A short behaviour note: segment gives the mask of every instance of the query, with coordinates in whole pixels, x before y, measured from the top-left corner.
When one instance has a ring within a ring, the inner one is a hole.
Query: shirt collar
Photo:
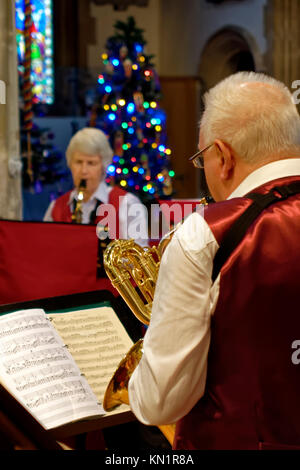
[[[254,189],[268,182],[279,178],[300,175],[300,158],[290,158],[276,161],[269,163],[255,170],[246,177],[240,184],[230,195],[227,199],[243,196]]]
[[[108,203],[109,193],[109,188],[104,181],[101,181],[98,187],[94,193],[93,193],[88,202],[95,200],[99,200],[103,203],[106,204]],[[74,199],[76,199],[78,192],[76,188],[75,188],[71,191],[68,204],[72,203]]]

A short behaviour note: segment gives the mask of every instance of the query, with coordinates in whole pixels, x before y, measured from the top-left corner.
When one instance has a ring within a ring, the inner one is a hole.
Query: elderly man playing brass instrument
[[[300,119],[291,94],[283,84],[262,74],[242,72],[226,78],[205,95],[205,108],[200,124],[199,151],[191,159],[198,168],[203,168],[210,193],[216,202],[189,216],[174,235],[162,257],[155,293],[150,324],[144,339],[144,353],[130,380],[128,389],[131,408],[141,422],[150,426],[177,422],[173,449],[300,449],[300,364],[293,358],[294,348],[300,344],[299,286],[300,274]]]
[[[113,153],[107,137],[101,130],[93,128],[84,128],[77,132],[70,141],[66,153],[67,162],[73,176],[74,189],[61,196],[50,204],[44,217],[44,221],[53,222],[64,222],[88,224],[96,224],[100,222],[98,215],[102,204],[106,205],[110,204],[114,211],[110,214],[116,214],[115,221],[108,225],[109,230],[113,225],[119,239],[135,238],[136,242],[142,245],[147,245],[148,241],[147,214],[146,209],[135,195],[127,192],[117,186],[112,187],[107,185],[104,180],[107,168],[112,161]]]

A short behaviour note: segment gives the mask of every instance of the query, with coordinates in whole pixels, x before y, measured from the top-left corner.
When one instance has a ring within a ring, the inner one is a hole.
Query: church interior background
[[[181,200],[201,198],[205,189],[203,178],[188,162],[188,157],[196,152],[198,141],[198,125],[202,109],[202,95],[213,85],[233,73],[246,70],[265,73],[283,81],[290,90],[296,89],[300,78],[299,25],[300,2],[296,0],[1,0],[0,17],[0,166],[1,175],[0,196],[0,217],[3,223],[8,221],[15,225],[0,225],[0,270],[2,277],[0,292],[0,305],[45,297],[77,293],[77,285],[65,292],[60,281],[63,270],[84,271],[84,262],[69,242],[56,255],[55,261],[67,251],[69,266],[55,265],[51,249],[51,245],[60,246],[61,238],[50,225],[40,223],[51,200],[72,188],[71,176],[66,164],[65,153],[69,140],[77,130],[90,125],[97,86],[104,83],[103,70],[119,66],[119,58],[112,64],[107,60],[106,49],[107,39],[112,36],[117,22],[124,24],[133,17],[137,28],[141,28],[146,43],[143,51],[138,53],[140,63],[149,55],[154,65],[148,70],[144,69],[146,78],[155,76],[159,84],[161,115],[155,114],[156,102],[143,102],[152,113],[148,127],[154,126],[157,133],[161,132],[161,119],[165,127],[165,140],[151,145],[167,159],[169,166],[167,173],[157,172],[157,181],[169,181],[164,197]],[[149,172],[142,191],[151,196],[154,185]],[[139,166],[131,166],[137,174],[148,174],[147,159]],[[93,283],[80,286],[82,292],[96,289],[97,284]],[[126,188],[132,184],[123,167],[123,184]],[[34,147],[37,156],[36,165],[33,169],[30,151]],[[115,119],[114,108],[107,105],[111,125]],[[31,8],[31,23],[26,25],[26,6]],[[30,41],[30,58],[26,52],[26,40]],[[91,254],[85,244],[86,258]],[[49,281],[54,290],[48,291]],[[110,178],[117,167],[112,167]]]
[[[299,55],[297,51],[299,38],[297,18],[299,5],[296,0],[288,2],[281,0],[187,0],[112,1],[90,0],[36,1],[51,34],[41,40],[49,41],[47,61],[50,84],[50,98],[37,98],[32,107],[34,125],[41,129],[47,129],[51,138],[51,146],[62,154],[62,166],[68,141],[75,131],[88,124],[87,103],[93,99],[92,94],[103,66],[101,58],[107,38],[112,35],[115,23],[133,17],[138,25],[144,32],[147,53],[154,55],[154,65],[160,81],[161,91],[161,106],[166,114],[166,131],[168,146],[172,151],[171,163],[175,174],[173,182],[173,198],[196,198],[200,196],[203,183],[187,162],[187,156],[194,153],[197,143],[199,117],[201,113],[201,97],[206,90],[221,79],[239,70],[253,70],[267,73],[283,81],[291,89],[298,76]],[[3,219],[41,220],[51,198],[67,189],[71,183],[68,175],[58,178],[54,185],[37,181],[35,186],[28,188],[22,179],[21,161],[22,155],[19,119],[20,109],[23,96],[16,73],[17,60],[20,74],[22,22],[24,1],[4,0],[1,11],[4,40],[1,47],[2,67],[2,79],[6,86],[6,104],[1,106],[2,168],[2,184],[0,190],[0,214]],[[15,51],[15,39],[19,37],[18,50]]]

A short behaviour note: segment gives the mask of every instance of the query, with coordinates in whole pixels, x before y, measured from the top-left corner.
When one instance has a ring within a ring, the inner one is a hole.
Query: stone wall
[[[16,37],[14,27],[14,2],[11,0],[2,0],[0,12],[0,80],[6,85],[0,88],[5,91],[5,105],[1,99],[0,110],[0,173],[1,177],[0,182],[0,218],[9,219],[22,219],[21,176],[20,148],[19,125],[18,94],[17,54],[16,49]]]

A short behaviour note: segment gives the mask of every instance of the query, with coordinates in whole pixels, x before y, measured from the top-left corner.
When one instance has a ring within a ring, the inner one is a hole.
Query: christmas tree
[[[19,77],[20,97],[19,101],[20,109],[20,127],[22,171],[22,185],[24,190],[33,193],[38,194],[42,192],[46,186],[50,186],[53,193],[51,197],[56,198],[62,191],[61,184],[72,184],[72,180],[70,171],[66,166],[63,153],[53,145],[54,137],[53,132],[48,128],[42,128],[33,122],[34,115],[38,109],[38,100],[36,96],[31,93],[32,86],[30,78],[30,68],[26,77],[25,73],[19,73]]]
[[[115,25],[115,34],[106,41],[106,52],[102,54],[103,70],[98,77],[98,84],[95,96],[90,111],[89,126],[98,127],[108,135],[114,152],[113,163],[107,168],[106,182],[112,185],[118,184],[126,190],[136,193],[145,204],[157,199],[169,198],[173,193],[172,179],[175,175],[170,163],[171,151],[168,147],[165,129],[166,115],[159,105],[161,97],[159,80],[153,64],[153,56],[146,54],[144,50],[146,43],[143,37],[143,30],[137,28],[133,17],[129,17],[127,22],[118,21]]]
[[[21,124],[21,146],[22,168],[22,181],[23,189],[38,194],[42,192],[45,187],[52,189],[54,199],[63,192],[62,183],[71,185],[72,181],[71,174],[65,163],[63,154],[53,145],[54,135],[50,129],[46,128],[41,128],[37,125],[33,124],[30,134],[30,150],[28,150],[28,133]],[[21,123],[23,114],[21,110]]]

